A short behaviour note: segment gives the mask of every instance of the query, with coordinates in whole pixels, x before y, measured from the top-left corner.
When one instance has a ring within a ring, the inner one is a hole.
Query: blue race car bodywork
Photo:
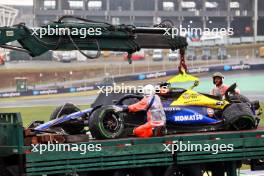
[[[259,107],[259,102],[250,102],[247,98],[241,99],[242,95],[239,95],[240,99],[236,98],[232,100],[223,100],[213,96],[196,92],[192,90],[178,89],[172,89],[165,93],[160,95],[166,116],[166,128],[169,133],[182,132],[205,131],[220,130],[247,129],[256,128],[258,124],[258,118],[256,115],[256,111]],[[62,128],[65,123],[76,120],[79,122],[89,121],[84,126],[88,124],[90,131],[95,138],[114,138],[118,137],[127,129],[132,129],[146,122],[146,114],[145,110],[133,113],[129,113],[120,111],[122,105],[127,105],[135,103],[141,100],[143,96],[138,94],[115,94],[107,96],[99,95],[97,98],[91,108],[68,114],[63,113],[63,115],[57,114],[57,118],[34,128],[35,131],[42,131],[49,130],[55,127],[61,126]],[[64,112],[63,106],[58,112]],[[113,103],[114,98],[119,100],[117,102]],[[81,133],[80,131],[76,131],[75,134]],[[71,126],[67,128],[74,128]]]
[[[209,117],[208,113],[208,109],[207,107],[197,106],[180,106],[178,107],[164,107],[165,113],[166,113],[167,123],[178,124],[185,124],[183,125],[192,124],[212,124],[220,122],[222,119],[223,118],[215,119]]]

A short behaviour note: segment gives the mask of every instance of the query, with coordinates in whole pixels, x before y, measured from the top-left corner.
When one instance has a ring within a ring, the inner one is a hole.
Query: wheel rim
[[[103,120],[103,128],[108,132],[115,133],[121,128],[120,119],[117,114],[116,114],[112,112],[106,112],[105,117]]]

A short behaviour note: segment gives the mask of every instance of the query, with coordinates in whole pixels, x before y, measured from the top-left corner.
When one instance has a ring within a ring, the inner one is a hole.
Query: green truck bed
[[[25,171],[28,175],[43,175],[52,174],[73,173],[82,171],[103,170],[109,170],[125,168],[150,167],[171,165],[173,163],[180,165],[219,162],[239,161],[243,160],[264,158],[264,130],[260,129],[247,131],[231,132],[211,132],[189,133],[144,139],[136,138],[131,138],[107,140],[89,140],[87,135],[87,142],[82,142],[73,145],[79,147],[99,144],[101,147],[101,151],[88,151],[80,153],[80,151],[70,151],[69,146],[66,151],[46,151],[41,154],[38,152],[33,152],[29,146],[24,146],[23,139],[23,130],[20,114],[5,113],[7,114],[0,114],[0,132],[1,136],[0,141],[0,157],[15,154],[24,155]],[[173,145],[175,149],[177,144],[188,146],[196,144],[199,145],[212,147],[210,151],[183,150],[171,151]],[[231,145],[234,150],[226,151],[215,151],[212,146]]]

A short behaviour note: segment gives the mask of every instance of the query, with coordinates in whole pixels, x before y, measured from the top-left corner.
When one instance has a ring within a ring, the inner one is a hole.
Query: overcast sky
[[[9,5],[33,5],[33,0],[0,0],[0,4]]]

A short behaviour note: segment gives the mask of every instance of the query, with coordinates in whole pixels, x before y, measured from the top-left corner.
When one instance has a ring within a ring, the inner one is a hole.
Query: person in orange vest
[[[225,95],[225,93],[229,87],[229,86],[223,83],[224,79],[224,75],[222,73],[218,72],[217,72],[213,74],[212,79],[213,77],[213,82],[215,86],[212,89],[210,93],[212,95],[217,96],[221,96],[223,99]],[[234,91],[238,94],[240,94],[240,90],[238,89],[237,89]]]
[[[144,86],[142,92],[144,94],[144,98],[140,101],[134,104],[127,106],[126,106],[124,111],[131,112],[135,112],[143,110],[146,110],[147,116],[147,122],[144,124],[138,127],[134,128],[133,133],[136,136],[144,138],[155,136],[163,136],[166,130],[165,126],[166,124],[166,118],[161,101],[159,96],[155,94],[156,92],[154,86],[149,84],[149,85]]]

